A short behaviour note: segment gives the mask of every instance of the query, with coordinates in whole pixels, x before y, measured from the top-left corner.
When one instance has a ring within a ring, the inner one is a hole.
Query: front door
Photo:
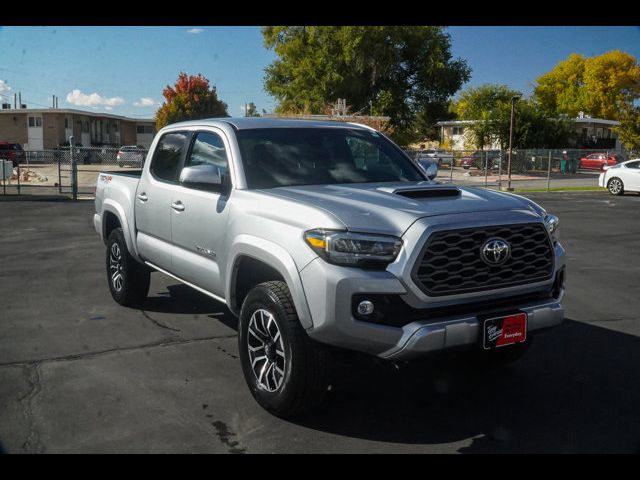
[[[150,163],[143,173],[137,188],[135,200],[135,215],[137,234],[137,243],[140,255],[144,259],[163,269],[171,271],[172,267],[171,242],[171,211],[172,197],[177,184],[178,173],[186,151],[190,134],[183,132],[172,132],[164,134],[157,144]]]
[[[31,151],[37,150],[40,151],[44,149],[43,142],[43,128],[42,123],[43,119],[41,114],[32,114],[28,116],[28,149]]]
[[[224,179],[225,187],[219,191],[209,191],[178,185],[174,191],[171,219],[173,251],[173,273],[185,280],[218,296],[224,296],[224,287],[222,283],[223,273],[220,269],[225,267],[219,263],[219,250],[226,232],[228,209],[227,204],[230,188],[228,149],[222,133],[218,131],[202,131],[195,133],[191,143],[191,148],[184,163],[185,167],[206,164],[215,165]]]

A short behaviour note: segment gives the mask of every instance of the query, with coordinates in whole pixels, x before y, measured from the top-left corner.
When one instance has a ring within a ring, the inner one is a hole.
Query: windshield
[[[298,185],[410,181],[420,181],[425,180],[413,162],[381,135],[376,132],[345,128],[275,128],[271,129],[250,129],[237,131],[237,135],[248,188],[259,189]]]

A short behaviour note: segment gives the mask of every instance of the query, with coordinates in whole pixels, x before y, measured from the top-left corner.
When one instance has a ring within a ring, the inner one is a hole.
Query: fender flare
[[[108,212],[116,216],[122,228],[126,244],[130,254],[138,261],[142,262],[141,258],[139,257],[137,247],[133,237],[133,228],[129,226],[127,217],[122,206],[108,198],[103,201],[102,218],[102,235],[105,241],[106,241],[104,229],[106,225],[104,218],[105,213]]]
[[[235,295],[231,295],[235,289],[237,268],[241,257],[246,256],[251,257],[264,263],[275,269],[284,279],[289,287],[295,308],[303,328],[308,329],[313,327],[312,318],[298,269],[292,257],[284,248],[270,241],[250,235],[242,234],[237,237],[231,246],[226,269],[229,280],[226,285],[225,294],[228,306],[234,314],[238,314],[240,309],[235,303]]]

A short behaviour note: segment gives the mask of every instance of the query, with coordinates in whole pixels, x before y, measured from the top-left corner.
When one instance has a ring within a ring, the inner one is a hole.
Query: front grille
[[[429,238],[413,272],[413,278],[417,285],[429,296],[439,296],[466,293],[533,283],[550,279],[553,272],[553,250],[544,224],[535,223],[461,229],[434,232]],[[507,241],[511,246],[511,256],[504,264],[497,266],[488,266],[481,257],[480,251],[485,241],[493,237],[498,237]]]

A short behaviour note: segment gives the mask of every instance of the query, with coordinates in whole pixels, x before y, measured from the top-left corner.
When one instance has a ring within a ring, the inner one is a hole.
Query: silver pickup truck
[[[261,406],[279,416],[296,415],[319,404],[328,390],[331,353],[337,349],[355,350],[398,362],[456,348],[476,351],[488,364],[513,362],[527,350],[533,332],[562,323],[566,254],[558,239],[558,220],[535,203],[517,195],[437,183],[386,136],[365,126],[346,123],[244,118],[189,121],[159,130],[141,171],[127,173],[103,172],[97,180],[94,226],[106,244],[106,270],[112,297],[120,304],[134,306],[147,296],[151,271],[159,271],[223,303],[239,318],[239,351],[244,375],[253,396]]]

